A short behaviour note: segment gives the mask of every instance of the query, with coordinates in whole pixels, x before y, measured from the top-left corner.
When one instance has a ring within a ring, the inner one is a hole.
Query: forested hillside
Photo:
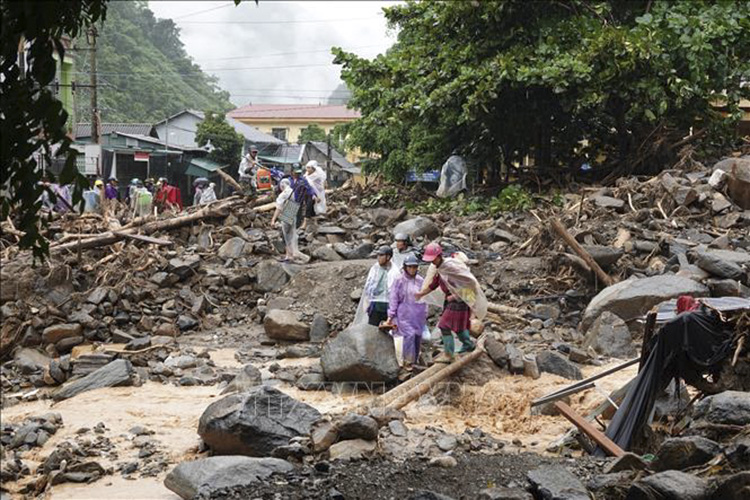
[[[215,78],[202,72],[199,66],[191,61],[184,48],[179,36],[179,29],[171,19],[156,19],[146,2],[110,2],[105,23],[99,26],[99,37],[97,41],[97,70],[100,86],[98,96],[102,122],[155,122],[182,109],[191,108],[201,110],[226,111],[234,107],[229,100],[229,93],[219,89]],[[80,122],[90,122],[89,89],[80,89],[76,97],[76,120]],[[75,80],[79,83],[88,83],[89,55],[88,50],[75,50],[76,68]],[[77,48],[88,48],[87,39],[83,36],[75,42]]]

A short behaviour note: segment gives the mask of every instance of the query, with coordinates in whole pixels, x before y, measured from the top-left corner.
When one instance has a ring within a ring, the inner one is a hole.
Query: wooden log
[[[615,443],[600,431],[579,415],[572,410],[565,402],[557,401],[555,405],[562,415],[572,423],[582,432],[590,437],[603,449],[611,456],[620,457],[625,454],[624,450]]]
[[[502,305],[489,302],[488,305],[488,311],[501,315],[516,315],[523,316],[526,312],[525,310],[518,308],[507,306]]]
[[[399,385],[387,392],[379,396],[373,401],[365,406],[369,408],[385,406],[389,403],[410,390],[417,384],[428,379],[436,373],[442,370],[446,365],[436,363],[431,366],[414,377]]]
[[[126,238],[151,244],[155,244],[161,246],[169,246],[173,244],[173,242],[169,240],[163,239],[154,238],[149,236],[131,233],[127,233],[120,231],[113,231],[113,234]]]
[[[217,204],[208,206],[191,214],[183,216],[149,222],[140,227],[141,233],[145,235],[158,231],[175,229],[206,218],[219,217],[225,217],[231,204]],[[139,228],[130,228],[114,232],[110,231],[105,233],[98,237],[71,243],[64,244],[50,249],[50,251],[58,252],[64,250],[71,250],[95,248],[111,244],[116,242],[124,238],[129,234],[134,234]],[[233,203],[234,205],[240,201],[238,200]]]
[[[480,357],[485,352],[479,347],[474,351],[462,356],[452,363],[446,364],[444,368],[438,371],[432,376],[416,385],[408,391],[386,405],[389,408],[400,409],[407,404],[430,391],[432,387]]]
[[[596,274],[600,281],[607,286],[610,286],[616,282],[607,274],[601,268],[591,256],[575,239],[567,230],[557,218],[551,218],[551,226],[556,233],[577,253]]]
[[[253,208],[257,212],[266,212],[270,211],[275,210],[276,206],[276,202],[272,202]]]
[[[237,191],[242,192],[244,191],[244,188],[232,177],[229,174],[225,173],[221,168],[216,170],[216,171],[225,181],[226,182],[233,186]]]

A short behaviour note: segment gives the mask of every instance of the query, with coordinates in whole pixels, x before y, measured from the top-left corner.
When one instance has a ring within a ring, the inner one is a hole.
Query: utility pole
[[[89,42],[90,46],[89,54],[90,66],[90,81],[91,91],[90,95],[91,101],[90,105],[91,109],[91,137],[94,144],[100,144],[100,134],[98,110],[98,106],[96,62],[96,43],[97,31],[95,26],[91,26],[89,32],[90,38]],[[101,176],[100,167],[100,154],[97,158],[97,174]]]

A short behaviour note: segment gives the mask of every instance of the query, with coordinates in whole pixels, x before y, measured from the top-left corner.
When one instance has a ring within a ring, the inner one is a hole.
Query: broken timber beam
[[[173,244],[172,240],[160,239],[144,235],[137,234],[131,233],[125,233],[121,231],[113,231],[114,235],[122,236],[122,237],[151,244],[155,244],[161,246],[169,246]]]
[[[244,189],[235,179],[225,172],[220,168],[215,171],[223,178],[223,179],[241,193],[245,190]]]
[[[575,425],[579,430],[590,437],[608,454],[615,457],[620,457],[625,454],[624,450],[611,440],[603,433],[597,429],[589,422],[573,411],[572,408],[562,401],[556,401],[555,406],[565,418]]]
[[[599,280],[607,286],[610,286],[615,283],[615,280],[607,274],[583,247],[575,239],[557,218],[551,218],[551,227],[575,252],[578,256],[582,258],[586,263],[595,273]]]
[[[370,408],[376,407],[387,406],[389,403],[410,390],[416,385],[426,380],[443,369],[446,365],[436,363],[431,366],[414,377],[399,385],[387,392],[377,397],[376,399],[366,406]]]
[[[454,362],[446,365],[430,377],[418,383],[408,391],[386,405],[387,408],[400,409],[407,404],[430,391],[435,385],[464,367],[481,356],[485,352],[478,346],[476,350],[460,357]]]

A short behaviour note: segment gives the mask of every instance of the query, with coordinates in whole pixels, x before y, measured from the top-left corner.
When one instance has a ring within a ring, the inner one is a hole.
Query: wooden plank
[[[606,286],[610,286],[615,283],[615,280],[606,273],[602,269],[589,253],[580,245],[557,218],[551,218],[551,228],[578,254],[595,273],[601,282]]]
[[[611,456],[620,457],[626,453],[616,444],[600,431],[594,427],[586,420],[572,410],[565,402],[557,401],[555,405],[562,415],[572,423],[582,432],[589,436]]]
[[[112,231],[115,235],[151,244],[154,244],[162,246],[169,246],[173,244],[173,242],[169,240],[156,238],[144,235],[137,234],[131,233],[125,233],[118,231]]]

